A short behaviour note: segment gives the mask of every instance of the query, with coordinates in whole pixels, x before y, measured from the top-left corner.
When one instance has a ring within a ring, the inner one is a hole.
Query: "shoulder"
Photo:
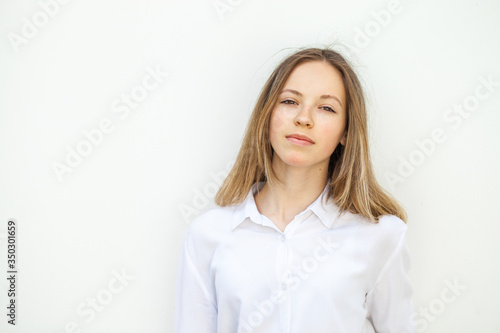
[[[405,245],[407,226],[405,222],[396,216],[392,215],[384,215],[379,217],[379,223],[372,223],[373,227],[372,226],[373,235],[372,240],[375,248],[382,258],[383,257],[388,259],[396,253]]]
[[[379,219],[378,223],[374,223],[378,231],[389,236],[400,238],[407,230],[407,226],[405,222],[398,217],[394,215],[381,215]]]
[[[219,233],[232,230],[231,229],[233,218],[236,212],[238,207],[215,207],[205,212],[193,219],[193,220],[189,225],[187,232],[188,235],[192,237],[205,237]]]
[[[346,211],[341,215],[340,220],[336,223],[339,225],[355,225],[360,228],[376,234],[384,235],[389,237],[392,236],[398,237],[398,235],[404,234],[407,229],[406,223],[397,216],[388,214],[379,216],[379,219],[377,223],[372,222],[366,217],[365,217],[360,214],[356,214]]]
[[[365,217],[360,214],[355,214],[349,212],[343,217],[344,223],[353,223],[364,229],[366,229],[371,232],[383,234],[388,235],[392,235],[396,236],[404,233],[407,229],[406,223],[397,216],[388,214],[379,216],[379,219],[377,223],[374,222]]]
[[[203,213],[194,219],[189,225],[184,237],[184,248],[193,260],[195,257],[198,263],[209,263],[214,252],[219,246],[229,238],[231,233],[232,217],[234,212],[234,208],[228,207],[215,207]]]
[[[394,215],[387,215],[379,216],[378,223],[369,222],[369,229],[378,237],[385,241],[390,241],[397,242],[406,233],[407,227],[406,223],[398,217]]]
[[[358,240],[363,243],[366,248],[368,248],[382,256],[389,256],[396,250],[404,244],[407,227],[406,223],[395,215],[383,215],[379,217],[378,224],[370,221],[365,217],[359,214],[346,213],[342,218],[343,224],[347,224],[352,226]]]

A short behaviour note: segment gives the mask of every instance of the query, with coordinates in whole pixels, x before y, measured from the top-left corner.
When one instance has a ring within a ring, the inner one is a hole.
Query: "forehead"
[[[341,73],[331,65],[322,61],[309,61],[301,63],[294,68],[284,85],[284,89],[289,88],[297,90],[305,94],[321,95],[333,93],[343,100],[345,99],[344,87]]]

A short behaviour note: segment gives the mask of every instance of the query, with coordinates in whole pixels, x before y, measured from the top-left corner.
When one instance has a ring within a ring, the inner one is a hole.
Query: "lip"
[[[287,139],[293,143],[300,145],[310,145],[314,144],[314,141],[306,135],[296,133],[294,134],[293,134],[286,136]]]

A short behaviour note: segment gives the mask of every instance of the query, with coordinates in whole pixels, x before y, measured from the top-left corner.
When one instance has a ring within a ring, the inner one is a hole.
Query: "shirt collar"
[[[253,222],[263,225],[265,222],[262,215],[257,209],[254,196],[257,192],[257,186],[259,186],[259,191],[264,186],[265,182],[259,182],[258,184],[254,183],[248,193],[246,198],[242,203],[235,207],[235,211],[233,215],[232,226],[233,230],[248,218]],[[328,183],[327,183],[324,189],[318,198],[305,209],[303,213],[307,213],[309,210],[313,212],[327,228],[331,228],[334,223],[338,218],[339,210],[336,204],[331,200],[327,202],[327,197],[330,187]]]

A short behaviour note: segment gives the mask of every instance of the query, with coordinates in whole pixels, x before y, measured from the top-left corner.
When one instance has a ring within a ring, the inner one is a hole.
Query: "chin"
[[[291,154],[281,159],[284,164],[289,166],[298,167],[306,167],[311,165],[313,161],[300,154]]]

